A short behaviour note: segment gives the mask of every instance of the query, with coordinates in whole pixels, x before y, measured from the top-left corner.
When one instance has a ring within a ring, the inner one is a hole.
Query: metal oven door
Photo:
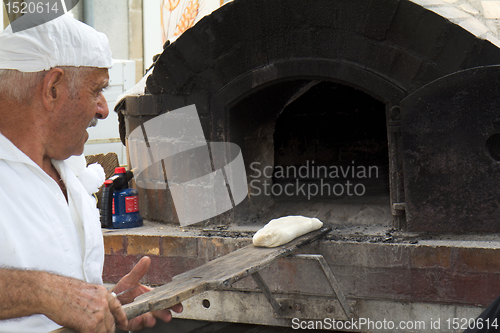
[[[409,231],[449,232],[464,232],[479,231],[500,232],[500,66],[487,66],[460,71],[431,82],[411,94],[400,103],[403,166],[407,224]]]

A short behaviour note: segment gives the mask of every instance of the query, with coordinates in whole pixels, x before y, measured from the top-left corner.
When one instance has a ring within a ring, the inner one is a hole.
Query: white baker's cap
[[[66,14],[50,21],[22,31],[14,32],[10,24],[0,35],[0,69],[15,69],[22,72],[38,72],[60,66],[111,68],[113,63],[108,39],[106,35]],[[15,24],[19,21],[25,19],[24,15],[12,23]]]

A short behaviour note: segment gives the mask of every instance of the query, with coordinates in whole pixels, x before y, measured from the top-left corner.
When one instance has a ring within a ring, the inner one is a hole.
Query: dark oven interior
[[[245,162],[249,187],[249,200],[254,207],[253,215],[246,211],[235,220],[246,224],[258,218],[265,220],[286,215],[316,216],[324,222],[334,225],[391,225],[392,218],[390,208],[388,148],[385,104],[357,89],[331,81],[297,80],[280,82],[256,91],[229,108],[229,141],[236,143],[242,148]]]

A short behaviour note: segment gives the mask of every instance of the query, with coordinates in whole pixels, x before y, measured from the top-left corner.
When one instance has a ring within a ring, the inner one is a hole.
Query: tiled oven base
[[[302,248],[301,253],[323,255],[341,286],[348,300],[353,303],[359,317],[393,320],[435,320],[440,316],[442,322],[452,315],[462,318],[476,315],[500,294],[500,235],[436,235],[396,232],[383,227],[369,227],[360,226],[343,229],[338,228],[330,233],[327,238]],[[171,281],[172,277],[251,243],[251,237],[258,227],[223,227],[210,229],[188,228],[146,222],[144,227],[125,230],[104,230],[106,254],[104,273],[104,281],[114,283],[122,276],[145,254],[152,258],[152,267],[142,282],[154,285],[160,285]],[[296,258],[285,258],[273,264],[260,273],[277,298],[302,299],[306,305],[318,298],[319,305],[334,301],[334,296],[316,263]],[[226,315],[217,314],[216,320],[249,323],[262,322],[271,325],[283,325],[291,323],[278,319],[274,320],[268,303],[262,297],[252,279],[246,278],[234,284],[232,290],[215,292],[210,296],[203,295],[184,303],[196,305],[198,298],[209,297],[214,300],[218,310]],[[231,299],[250,305],[253,301],[267,311],[267,318],[235,306]],[[185,311],[184,318],[207,320],[201,311]],[[228,302],[217,301],[220,297]]]

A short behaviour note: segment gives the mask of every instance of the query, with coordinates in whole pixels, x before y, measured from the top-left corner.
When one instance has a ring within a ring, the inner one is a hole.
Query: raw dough
[[[257,231],[253,237],[253,243],[255,246],[268,247],[276,247],[287,243],[298,237],[310,232],[321,228],[323,224],[318,218],[309,218],[302,216],[287,216],[272,220],[261,229]]]

